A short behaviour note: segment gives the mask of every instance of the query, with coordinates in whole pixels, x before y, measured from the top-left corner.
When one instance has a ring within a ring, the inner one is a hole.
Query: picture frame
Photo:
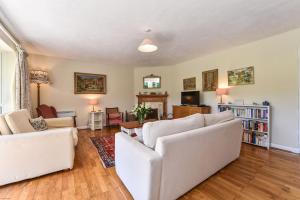
[[[196,77],[193,77],[189,78],[183,79],[183,90],[185,91],[192,90],[196,90]]]
[[[216,90],[218,87],[218,69],[212,69],[214,70],[203,71],[202,74],[202,90],[205,91],[216,91]]]
[[[161,88],[161,78],[162,77],[158,76],[152,74],[144,77],[143,78],[143,88],[146,89],[157,89]]]
[[[107,79],[106,75],[100,74],[82,73],[78,72],[74,72],[74,94],[106,94],[107,92],[106,85],[107,87],[106,79]]]
[[[238,69],[231,70],[227,72],[228,82],[228,86],[246,85],[253,84],[255,83],[254,76],[254,66],[249,66],[251,67],[247,67]]]

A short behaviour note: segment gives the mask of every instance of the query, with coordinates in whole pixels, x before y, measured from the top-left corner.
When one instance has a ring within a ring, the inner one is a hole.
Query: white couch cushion
[[[5,115],[0,115],[0,134],[3,135],[7,135],[12,134],[12,133],[7,124],[5,119]]]
[[[35,130],[29,122],[30,116],[29,112],[25,109],[20,110],[16,111],[7,114],[5,115],[5,119],[9,127],[13,134],[30,132],[34,132]]]
[[[209,114],[204,114],[204,116],[205,126],[209,126],[219,123],[221,123],[232,120],[235,118],[233,112],[229,110],[228,111],[220,112],[221,113]]]
[[[157,138],[164,136],[170,135],[195,129],[199,128],[204,127],[204,118],[202,114],[195,114],[187,117],[171,120],[164,120],[152,122],[145,123],[142,130],[143,137],[143,141],[145,145],[151,148],[154,148],[156,143]]]

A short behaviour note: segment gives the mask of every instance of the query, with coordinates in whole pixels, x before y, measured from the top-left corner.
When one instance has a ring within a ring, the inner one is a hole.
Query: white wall
[[[77,113],[77,122],[78,126],[86,126],[88,121],[88,112],[92,109],[88,104],[88,99],[96,97],[100,99],[100,105],[97,109],[105,110],[106,107],[111,107],[118,106],[121,111],[131,110],[134,102],[133,97],[134,92],[133,87],[133,68],[131,67],[110,66],[94,62],[88,62],[73,60],[35,55],[30,55],[28,59],[30,68],[33,69],[40,69],[48,71],[49,73],[51,85],[41,85],[41,104],[46,104],[54,106],[58,110],[75,110]],[[74,72],[95,73],[107,75],[107,95],[79,95],[74,94]],[[36,108],[37,102],[36,85],[31,83],[31,88],[33,107]]]
[[[168,102],[168,112],[172,112],[171,106],[174,104],[180,104],[180,93],[183,89],[182,82],[184,78],[197,77],[197,90],[201,90],[202,86],[202,71],[219,68],[219,87],[227,86],[227,70],[251,66],[255,67],[255,85],[238,86],[230,88],[230,94],[227,100],[232,101],[235,99],[244,99],[245,103],[251,104],[254,102],[260,103],[265,100],[271,101],[272,109],[272,143],[288,147],[295,148],[299,148],[298,129],[298,100],[299,76],[297,49],[300,45],[300,28],[292,31],[265,39],[244,45],[198,58],[172,66],[146,67],[136,68],[134,72],[135,82],[135,93],[146,91],[142,87],[142,77],[151,73],[162,76],[162,87],[161,91],[167,91],[170,95]],[[201,92],[201,103],[212,106],[213,110],[216,111],[217,100],[215,92]]]

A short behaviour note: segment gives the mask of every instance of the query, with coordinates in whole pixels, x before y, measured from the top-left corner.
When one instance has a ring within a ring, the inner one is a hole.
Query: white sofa
[[[28,132],[32,128],[28,127],[27,133],[16,132],[13,134],[9,125],[12,126],[12,122],[10,120],[10,124],[6,123],[8,119],[6,115],[0,115],[0,128],[2,132],[0,136],[0,186],[3,185],[19,181],[36,177],[50,173],[66,169],[72,169],[73,167],[75,152],[75,147],[78,141],[77,133],[77,129],[72,127],[73,122],[73,118],[66,118],[50,119],[47,123],[49,129],[44,131],[32,131]],[[27,122],[24,119],[20,124]]]
[[[154,130],[164,132],[161,137],[154,134],[156,138],[155,146],[152,149],[150,140],[150,147],[145,145],[149,142],[149,136],[143,136],[144,144],[123,133],[118,133],[115,138],[116,144],[115,154],[116,172],[134,198],[138,200],[172,200],[179,197],[239,157],[242,138],[242,125],[241,120],[235,119],[229,121],[225,120],[214,120],[217,115],[203,115],[205,127],[199,128],[177,133],[170,129],[170,122],[176,127],[176,120],[163,122],[165,121],[155,122],[158,124],[143,126],[147,129],[154,129]],[[148,133],[152,131],[142,129]],[[161,123],[166,123],[166,125],[161,125]]]

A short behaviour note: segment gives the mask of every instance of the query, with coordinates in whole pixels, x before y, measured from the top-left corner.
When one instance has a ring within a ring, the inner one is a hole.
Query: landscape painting
[[[77,94],[106,94],[106,75],[98,74],[81,73],[75,72],[74,75],[74,93]]]
[[[215,70],[211,70],[202,72],[202,90],[205,91],[216,91],[216,90],[218,87],[218,69],[213,69]]]
[[[243,85],[254,84],[254,66],[251,66],[249,67],[228,71],[228,85],[231,86]]]
[[[196,77],[191,77],[193,78],[189,78],[183,79],[183,89],[186,90],[195,90],[196,88]]]

